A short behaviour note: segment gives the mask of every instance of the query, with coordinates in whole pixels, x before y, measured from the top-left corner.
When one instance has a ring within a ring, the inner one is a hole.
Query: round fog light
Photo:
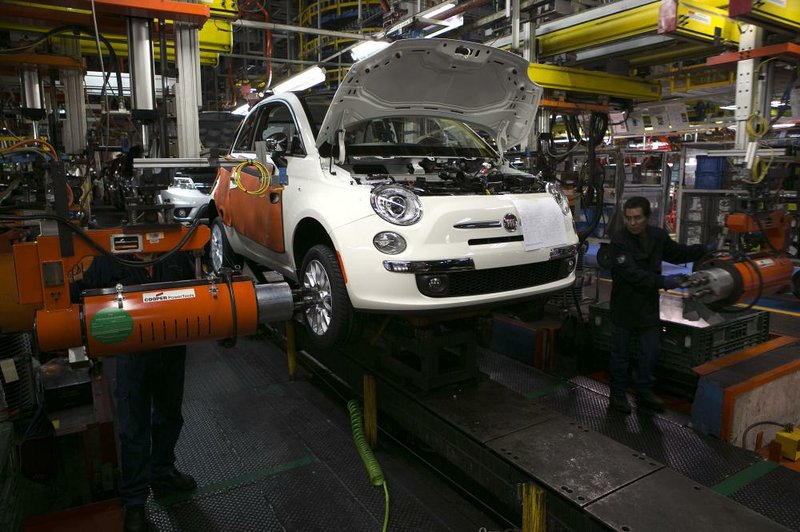
[[[576,260],[573,258],[571,258],[567,260],[568,271],[571,272],[575,269],[576,265]]]
[[[183,208],[177,208],[179,209],[175,209],[174,214],[176,217],[181,218],[185,218],[188,214],[188,210]]]
[[[376,234],[373,239],[373,243],[377,250],[383,253],[393,255],[403,252],[407,246],[405,239],[400,235],[394,232],[388,231]]]
[[[441,274],[437,275],[424,275],[420,277],[422,291],[428,295],[438,295],[445,294],[449,288],[449,280],[447,274]]]

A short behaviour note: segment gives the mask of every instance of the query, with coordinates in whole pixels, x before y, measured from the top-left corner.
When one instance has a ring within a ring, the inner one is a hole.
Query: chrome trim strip
[[[497,220],[492,221],[488,221],[470,222],[455,224],[453,227],[457,229],[474,229],[497,228],[501,228],[501,222]]]
[[[461,271],[468,271],[475,270],[474,261],[470,258],[462,258],[458,259],[448,259],[425,261],[420,261],[384,260],[383,263],[385,269],[390,272],[397,273],[409,273],[413,274],[424,273],[447,273]]]

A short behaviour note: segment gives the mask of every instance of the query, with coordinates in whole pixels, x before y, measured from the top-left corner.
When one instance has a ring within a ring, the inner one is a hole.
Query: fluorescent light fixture
[[[318,65],[304,70],[297,74],[279,83],[272,88],[274,94],[286,92],[300,91],[314,86],[325,81],[326,77],[326,71]]]
[[[791,123],[778,123],[772,126],[773,129],[781,129],[792,128],[796,126],[797,124],[793,122],[789,122]]]
[[[438,15],[447,11],[456,6],[456,2],[445,2],[427,11],[423,11],[418,15],[427,18],[434,18]]]
[[[354,46],[350,51],[354,61],[360,61],[388,47],[391,43],[384,41],[365,40]]]
[[[728,105],[724,106],[720,106],[720,109],[723,110],[736,110],[736,105]]]
[[[425,36],[425,38],[433,38],[444,33],[452,30],[456,28],[461,27],[464,23],[464,18],[462,14],[458,14],[443,21],[446,25],[442,28],[435,31]]]
[[[249,109],[249,105],[250,104],[246,103],[238,107],[231,112],[234,115],[238,115],[243,116],[247,114]]]

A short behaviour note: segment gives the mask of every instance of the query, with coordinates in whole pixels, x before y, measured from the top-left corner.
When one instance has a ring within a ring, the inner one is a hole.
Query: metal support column
[[[86,103],[85,98],[84,77],[81,71],[73,69],[62,69],[59,74],[64,87],[66,115],[63,130],[63,142],[66,154],[70,155],[83,153],[86,149],[87,133]],[[72,57],[81,58],[79,40],[70,38],[63,40],[65,54]]]
[[[183,24],[175,23],[175,52],[178,81],[175,85],[175,94],[177,122],[178,154],[180,158],[196,158],[200,156],[199,118],[198,112],[201,101],[200,78],[200,60],[198,31],[196,27]]]
[[[758,107],[755,103],[754,93],[756,85],[755,73],[756,69],[756,59],[746,59],[738,62],[737,67],[736,92],[735,102],[736,108],[735,114],[736,126],[735,149],[746,150],[749,139],[746,127],[747,120]],[[763,39],[763,29],[752,25],[745,25],[741,31],[739,51],[751,50],[761,46]]]

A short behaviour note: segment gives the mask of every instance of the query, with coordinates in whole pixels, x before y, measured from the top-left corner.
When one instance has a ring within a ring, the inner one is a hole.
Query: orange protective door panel
[[[231,226],[240,234],[273,251],[281,253],[285,252],[282,218],[282,194],[284,187],[280,185],[271,185],[264,195],[251,195],[231,182],[231,170],[220,168],[218,175],[219,183],[214,196],[217,209],[225,225]],[[251,169],[246,168],[241,172],[240,183],[247,191],[256,191],[259,187],[259,178],[251,173]]]

